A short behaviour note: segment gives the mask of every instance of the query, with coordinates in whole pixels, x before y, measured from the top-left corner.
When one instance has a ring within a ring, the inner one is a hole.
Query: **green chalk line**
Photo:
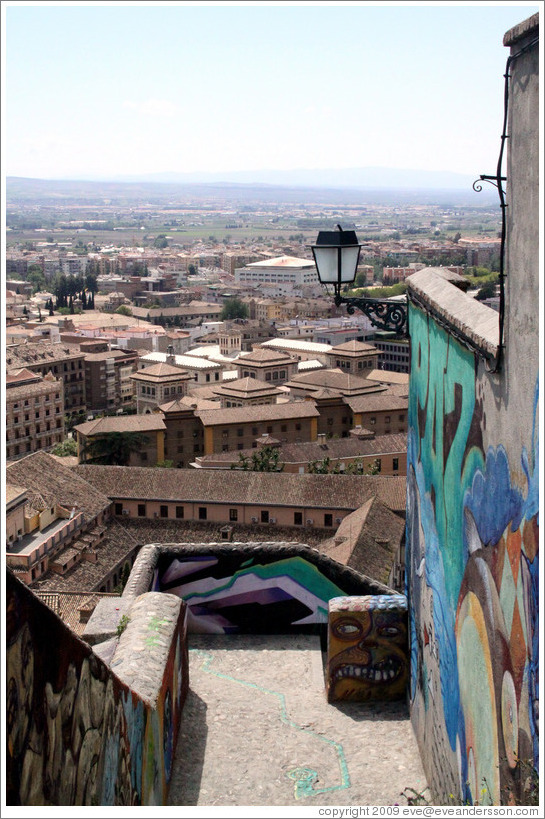
[[[312,730],[301,726],[289,718],[286,706],[285,695],[280,692],[270,690],[253,683],[241,680],[211,669],[210,664],[215,660],[211,653],[198,649],[190,649],[190,652],[198,655],[203,658],[202,670],[217,677],[276,697],[279,701],[281,721],[289,727],[310,735],[333,748],[336,753],[340,771],[341,784],[324,788],[315,788],[309,787],[308,782],[299,781],[298,771],[310,773],[310,769],[295,769],[287,773],[288,778],[296,780],[294,789],[296,799],[328,792],[332,792],[349,788],[351,784],[347,764],[342,745],[336,741],[328,739],[316,733]]]

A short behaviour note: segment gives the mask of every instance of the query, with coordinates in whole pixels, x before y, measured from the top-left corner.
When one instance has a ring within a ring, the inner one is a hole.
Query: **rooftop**
[[[255,422],[269,420],[278,421],[286,419],[319,417],[319,412],[313,402],[297,401],[278,404],[250,405],[252,406],[197,411],[196,413],[204,426],[212,426]]]
[[[296,506],[320,508],[356,509],[372,496],[376,496],[393,511],[404,512],[406,503],[406,477],[363,476],[321,475],[248,472],[237,470],[230,472],[228,482],[223,471],[87,465],[80,465],[70,470],[83,484],[90,484],[102,497],[190,502],[223,503],[229,502],[241,504],[279,506]]]
[[[285,255],[271,259],[268,259],[248,264],[246,267],[251,268],[293,268],[297,269],[306,268],[311,268],[315,266],[314,261]]]

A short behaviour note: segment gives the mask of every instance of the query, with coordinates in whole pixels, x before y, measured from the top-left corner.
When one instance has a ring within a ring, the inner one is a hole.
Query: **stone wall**
[[[510,154],[507,171],[507,261],[508,287],[505,318],[505,348],[500,372],[495,372],[490,355],[499,317],[490,310],[490,321],[472,298],[428,270],[407,279],[410,303],[411,365],[408,450],[407,564],[411,658],[410,709],[429,783],[438,803],[529,804],[528,773],[538,769],[538,548],[538,232],[537,228],[538,140],[538,72],[536,44],[511,64]],[[514,54],[537,34],[537,15],[505,37]]]
[[[7,575],[6,679],[7,683],[7,756],[6,797],[8,805],[127,805],[166,804],[172,761],[182,709],[188,686],[185,606],[177,598],[155,594],[143,596],[127,610],[127,620],[121,621],[118,637],[95,650],[75,636],[63,622],[8,570]]]

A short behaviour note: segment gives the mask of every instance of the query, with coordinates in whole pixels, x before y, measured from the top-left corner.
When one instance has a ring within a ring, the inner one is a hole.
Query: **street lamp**
[[[319,280],[322,285],[333,285],[335,294],[334,299],[336,306],[346,303],[348,314],[354,314],[356,307],[368,317],[372,325],[383,330],[392,331],[401,336],[407,335],[407,302],[403,303],[362,297],[344,297],[340,294],[342,288],[354,282],[359,259],[361,246],[354,231],[345,231],[337,224],[337,231],[320,231],[315,244],[311,246]]]

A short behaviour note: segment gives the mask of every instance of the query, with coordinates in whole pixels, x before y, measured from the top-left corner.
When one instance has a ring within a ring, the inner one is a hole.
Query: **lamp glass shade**
[[[350,283],[354,281],[360,253],[360,245],[356,246],[346,246],[341,248],[341,273],[340,282],[343,284]]]
[[[315,246],[312,249],[320,282],[324,284],[336,284],[338,280],[338,259],[339,247]]]

